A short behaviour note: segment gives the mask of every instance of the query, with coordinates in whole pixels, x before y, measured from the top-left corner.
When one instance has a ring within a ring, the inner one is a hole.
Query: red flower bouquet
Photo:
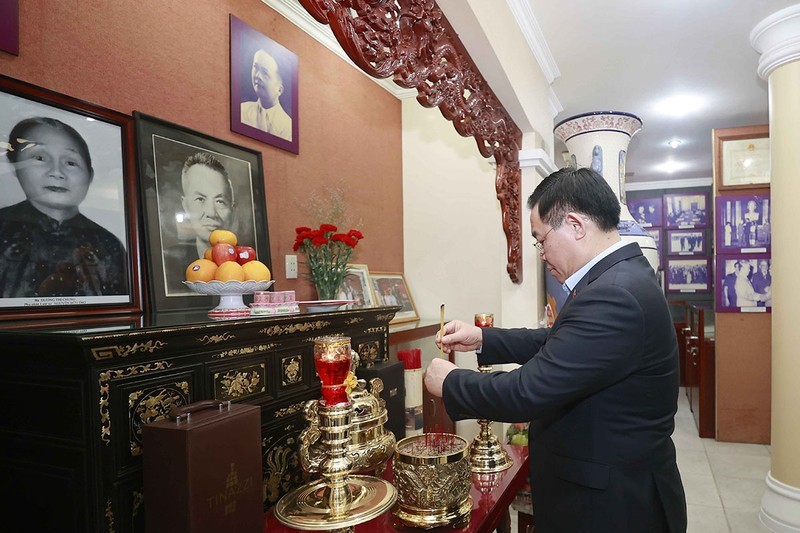
[[[347,273],[347,265],[354,248],[364,236],[360,231],[353,229],[346,233],[337,233],[338,229],[334,224],[322,224],[319,229],[313,230],[308,227],[296,227],[296,237],[293,247],[294,251],[298,251],[306,254],[309,271],[308,277],[316,286],[319,299],[324,300],[336,299],[340,287]]]

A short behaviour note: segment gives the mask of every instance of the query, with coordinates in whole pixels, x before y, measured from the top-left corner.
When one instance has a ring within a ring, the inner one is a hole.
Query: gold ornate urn
[[[358,384],[349,397],[353,407],[353,414],[351,419],[350,440],[347,450],[347,455],[353,462],[352,472],[362,472],[373,471],[378,476],[384,469],[394,450],[395,438],[392,432],[386,430],[384,425],[388,419],[385,401],[379,396],[385,386],[380,378],[374,378],[369,382],[370,388],[368,392],[365,380],[358,380]],[[303,471],[308,474],[316,474],[320,472],[320,466],[325,457],[326,451],[320,439],[318,400],[311,400],[305,403],[304,416],[309,424],[302,432],[300,438],[301,444],[299,454]]]

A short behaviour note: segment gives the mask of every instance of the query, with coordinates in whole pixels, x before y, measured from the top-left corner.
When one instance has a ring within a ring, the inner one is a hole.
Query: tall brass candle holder
[[[477,421],[480,426],[479,433],[472,442],[470,448],[470,466],[473,473],[490,473],[499,472],[510,468],[513,464],[513,460],[503,448],[497,437],[493,433],[491,427],[492,421],[481,419]],[[493,314],[476,314],[474,318],[476,327],[493,327]],[[483,373],[492,373],[492,366],[479,365],[479,371]]]
[[[322,383],[322,400],[318,401],[316,409],[319,422],[316,429],[325,452],[319,468],[322,479],[309,482],[293,490],[280,499],[275,507],[275,517],[283,524],[300,530],[337,531],[352,531],[352,527],[376,517],[391,507],[397,496],[394,487],[384,480],[375,477],[362,475],[351,475],[354,464],[348,452],[351,441],[352,418],[354,410],[348,396],[348,387],[351,379],[355,379],[351,372],[353,361],[349,337],[323,337],[315,340],[314,355],[316,369]]]

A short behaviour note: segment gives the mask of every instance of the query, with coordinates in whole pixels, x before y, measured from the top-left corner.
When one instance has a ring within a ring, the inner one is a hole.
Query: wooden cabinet
[[[107,320],[101,324],[4,324],[0,336],[3,365],[0,387],[4,415],[0,420],[0,475],[4,508],[24,522],[27,531],[92,532],[144,532],[144,506],[141,427],[164,417],[171,407],[209,398],[261,406],[264,508],[270,508],[283,494],[300,483],[301,475],[297,451],[297,438],[304,425],[300,412],[305,401],[319,396],[319,382],[313,365],[313,340],[320,335],[339,334],[350,336],[353,348],[367,358],[388,359],[388,324],[398,306],[278,317],[209,321],[205,313],[160,315],[151,319],[135,318]]]
[[[691,305],[688,309],[688,330],[686,344],[687,393],[690,407],[701,438],[716,438],[715,415],[715,344],[714,311],[710,306],[698,305]]]

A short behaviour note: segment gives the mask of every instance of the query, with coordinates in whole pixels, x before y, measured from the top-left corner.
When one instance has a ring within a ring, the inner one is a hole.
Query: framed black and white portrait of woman
[[[716,245],[718,253],[725,254],[752,253],[769,253],[771,249],[771,222],[770,195],[744,195],[742,196],[717,196],[716,201]]]
[[[136,130],[139,149],[140,185],[145,216],[145,236],[148,259],[148,279],[150,283],[151,305],[158,311],[213,307],[212,302],[216,297],[193,292],[184,284],[186,268],[195,260],[203,258],[210,245],[209,236],[216,229],[233,231],[239,245],[254,247],[258,259],[271,269],[261,153],[135,111]]]
[[[139,256],[137,222],[138,203],[135,185],[135,161],[133,155],[133,125],[131,117],[15,80],[0,76],[0,264],[0,318],[29,318],[142,312],[142,301],[139,280]]]

